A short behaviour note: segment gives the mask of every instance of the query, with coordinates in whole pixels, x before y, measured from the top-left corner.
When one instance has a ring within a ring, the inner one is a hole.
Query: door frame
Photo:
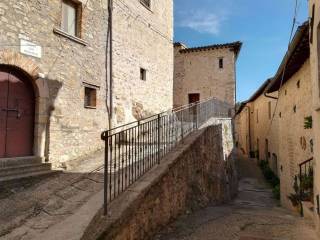
[[[18,73],[22,77],[27,80],[29,80],[34,89],[35,101],[34,131],[33,150],[33,155],[42,159],[42,161],[48,160],[48,143],[47,139],[49,135],[48,132],[49,114],[50,116],[49,107],[49,90],[48,86],[47,79],[39,77],[40,69],[36,63],[30,58],[13,51],[9,50],[0,50],[0,71],[10,71]]]

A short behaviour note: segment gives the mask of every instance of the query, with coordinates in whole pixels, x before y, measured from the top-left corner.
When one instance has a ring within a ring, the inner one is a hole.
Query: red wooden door
[[[11,157],[28,156],[33,155],[33,143],[34,121],[34,93],[31,84],[26,80],[9,73],[0,71],[0,157]]]

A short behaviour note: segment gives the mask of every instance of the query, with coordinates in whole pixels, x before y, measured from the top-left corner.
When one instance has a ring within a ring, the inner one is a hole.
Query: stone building
[[[108,0],[97,1],[89,0],[32,0],[28,1],[16,0],[5,0],[0,2],[0,109],[0,167],[7,167],[13,164],[42,164],[47,169],[50,164],[56,167],[65,167],[67,162],[96,151],[102,148],[101,132],[108,128],[108,111],[109,91],[113,92],[115,124],[122,124],[155,112],[172,107],[173,46],[172,41],[173,1],[129,0],[113,0],[113,78],[114,84],[112,90],[108,85],[110,81],[107,77],[109,62],[107,39],[108,29]],[[153,98],[145,97],[152,90]]]
[[[173,0],[150,1],[134,0],[115,0],[114,3],[114,64],[113,68],[114,76],[114,99],[115,115],[114,124],[119,125],[130,122],[170,109],[173,103],[172,97],[173,81]],[[140,4],[140,2],[150,2],[147,4]]]
[[[232,106],[234,106],[236,97],[235,93],[236,89],[236,61],[240,51],[242,44],[241,42],[233,42],[235,43],[221,44],[201,47],[189,48],[181,43],[174,43],[174,70],[173,99],[174,106],[176,107],[212,97],[214,97],[223,102],[227,102]]]
[[[309,28],[307,22],[299,27],[291,43],[288,51],[273,80],[268,87],[267,93],[278,91],[278,105],[276,114],[278,129],[278,138],[272,141],[277,143],[279,152],[278,169],[281,185],[281,203],[288,208],[292,208],[292,204],[287,197],[294,192],[293,186],[295,176],[299,175],[299,164],[309,159],[313,156],[313,134],[312,129],[306,127],[306,122],[312,115],[312,95],[310,69]]]
[[[313,99],[313,104],[312,108],[314,139],[314,204],[314,219],[316,223],[318,232],[320,237],[320,201],[319,197],[320,193],[320,137],[319,133],[320,131],[320,2],[317,0],[310,0],[309,3],[310,29],[310,50],[311,84]]]
[[[277,162],[278,154],[277,143],[273,140],[277,139],[277,121],[272,117],[275,109],[277,92],[267,95],[265,92],[272,79],[267,79],[261,86],[252,96],[250,99],[242,104],[236,113],[235,119],[236,123],[235,125],[236,139],[238,147],[246,156],[252,157],[256,157],[260,160],[267,160],[276,174],[277,172]]]
[[[259,96],[251,101],[251,113],[253,116],[250,123],[251,149],[257,153],[256,155],[261,160],[268,160],[270,166],[278,175],[280,179],[281,201],[282,205],[290,209],[294,209],[288,197],[293,192],[294,179],[299,173],[299,165],[313,156],[314,136],[312,129],[306,126],[306,124],[312,115],[312,98],[311,79],[309,37],[309,30],[308,23],[305,23],[299,27],[279,68],[276,74],[271,81],[265,83],[257,92]],[[246,114],[243,110],[237,113],[237,119]],[[245,138],[241,135],[240,140]],[[236,128],[239,129],[241,125]]]

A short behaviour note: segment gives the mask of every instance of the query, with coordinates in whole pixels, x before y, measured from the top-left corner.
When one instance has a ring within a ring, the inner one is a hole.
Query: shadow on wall
[[[56,80],[47,79],[46,81],[47,81],[49,92],[49,97],[47,105],[47,111],[46,109],[47,115],[47,125],[45,129],[46,133],[45,134],[46,138],[45,151],[45,157],[47,162],[51,161],[50,160],[50,152],[51,132],[51,123],[52,115],[55,110],[55,102],[58,96],[59,92],[62,87],[63,83]]]

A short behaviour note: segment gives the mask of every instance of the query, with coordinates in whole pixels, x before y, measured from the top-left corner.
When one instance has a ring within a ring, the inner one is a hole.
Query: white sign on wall
[[[41,46],[35,44],[29,41],[23,40],[25,39],[20,39],[20,52],[23,54],[39,58],[43,57],[42,56],[42,50]]]

